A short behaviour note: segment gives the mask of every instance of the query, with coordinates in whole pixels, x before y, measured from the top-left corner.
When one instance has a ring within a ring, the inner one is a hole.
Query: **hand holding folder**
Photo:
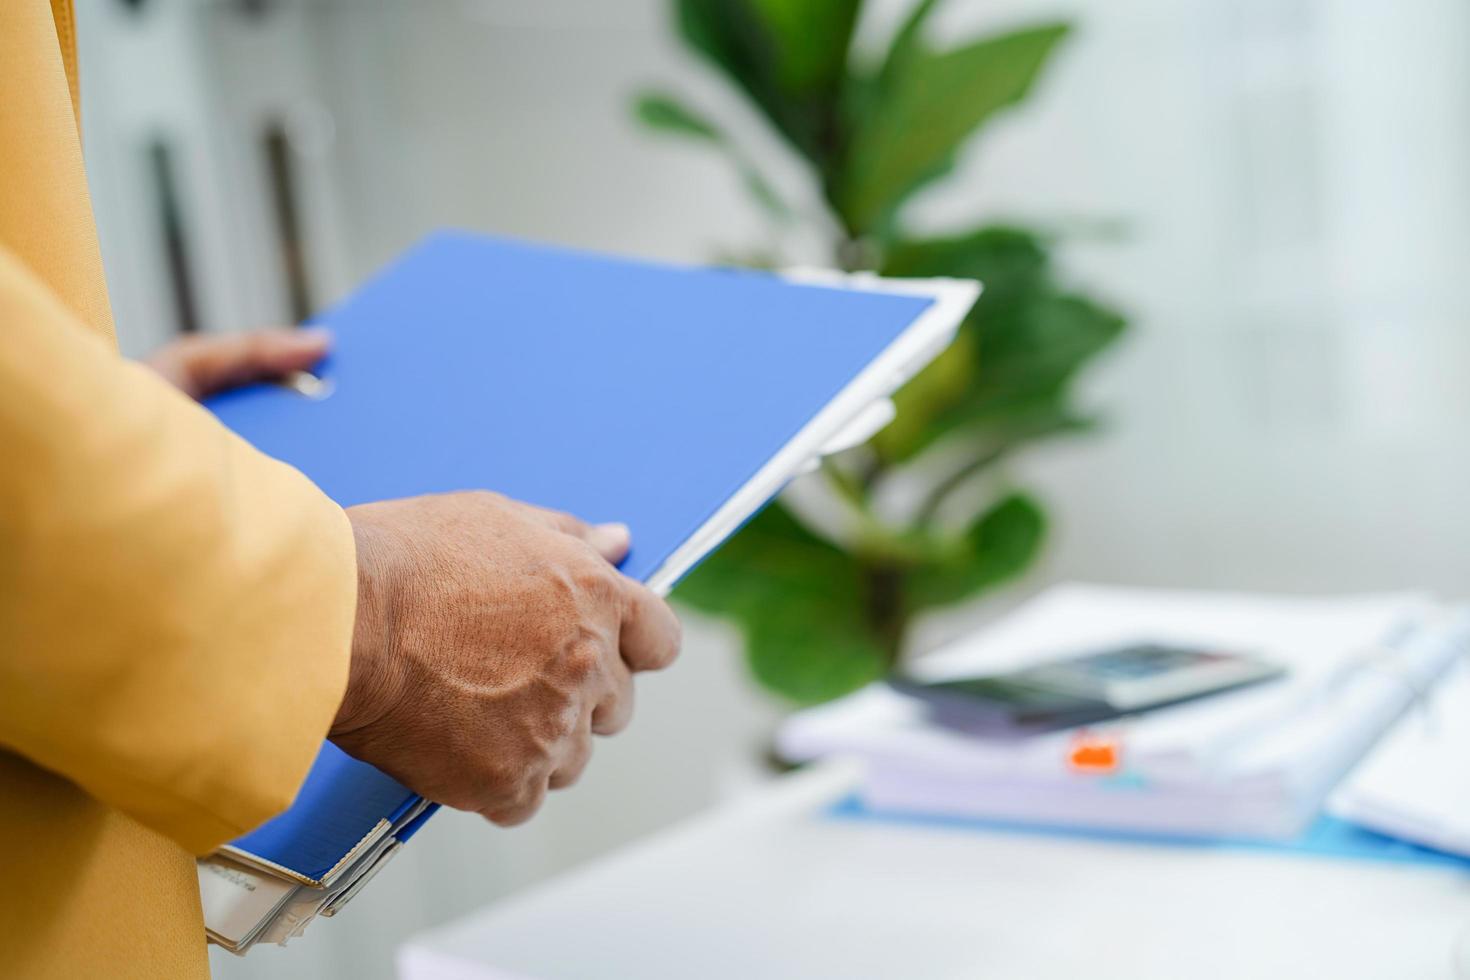
[[[424,494],[483,489],[597,522],[621,521],[631,528],[633,543],[621,573],[661,594],[823,452],[859,441],[888,418],[885,398],[946,346],[979,292],[975,283],[948,280],[891,282],[817,272],[793,280],[762,273],[672,267],[449,233],[418,246],[324,318],[337,337],[333,353],[322,366],[322,399],[267,385],[230,393],[210,404],[219,417],[260,449],[299,468],[343,507]],[[371,754],[342,736],[325,746],[291,809],[201,863],[200,880],[210,938],[239,952],[258,940],[281,942],[342,907],[429,817],[437,804],[338,747]],[[428,715],[442,706],[409,704]]]
[[[591,735],[612,735],[627,725],[632,707],[632,672],[665,668],[678,652],[680,627],[672,611],[645,586],[619,574],[613,566],[628,553],[628,531],[609,525],[590,527],[576,518],[483,492],[439,495],[351,507],[362,569],[352,679],[331,736],[340,748],[393,774],[425,796],[510,827],[532,817],[547,792],[573,784],[592,753]]]

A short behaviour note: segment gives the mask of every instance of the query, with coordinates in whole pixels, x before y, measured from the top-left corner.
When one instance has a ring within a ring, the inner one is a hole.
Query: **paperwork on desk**
[[[1410,711],[1349,775],[1330,800],[1329,809],[1334,815],[1384,834],[1443,851],[1470,856],[1470,712],[1470,661],[1460,660],[1415,710]]]
[[[964,734],[932,724],[922,704],[878,684],[833,704],[797,713],[778,734],[778,750],[793,761],[845,754],[866,760],[864,803],[876,810],[975,817],[1000,821],[1188,836],[1286,839],[1298,835],[1318,813],[1329,792],[1467,646],[1470,615],[1418,595],[1401,594],[1332,598],[1298,598],[1137,590],[1074,585],[1054,588],[994,625],[921,660],[911,670],[923,680],[998,672],[1057,657],[1138,642],[1207,646],[1263,656],[1289,670],[1284,679],[1088,729],[1118,746],[1119,766],[1110,773],[1079,771],[1069,760],[1079,734],[1074,730],[1003,741]]]

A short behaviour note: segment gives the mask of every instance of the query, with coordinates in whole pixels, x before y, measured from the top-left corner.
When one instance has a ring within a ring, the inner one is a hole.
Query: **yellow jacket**
[[[193,858],[288,806],[331,721],[345,685],[357,586],[353,540],[345,515],[299,473],[254,451],[161,381],[117,355],[79,143],[71,1],[0,0],[0,887],[0,977],[203,977],[208,973]]]

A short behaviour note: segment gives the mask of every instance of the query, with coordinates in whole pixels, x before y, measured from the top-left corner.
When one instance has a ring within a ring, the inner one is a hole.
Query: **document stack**
[[[1353,771],[1331,798],[1328,810],[1336,816],[1377,832],[1444,852],[1470,857],[1470,724],[1470,661],[1460,661]]]
[[[924,704],[881,685],[792,717],[779,734],[779,750],[792,761],[842,755],[866,761],[863,803],[877,811],[977,818],[1009,823],[1210,838],[1291,839],[1311,824],[1340,780],[1470,646],[1470,614],[1413,594],[1302,598],[1153,591],[1072,585],[1054,588],[995,625],[921,660],[912,672],[925,681],[992,674],[1050,660],[1144,642],[1252,654],[1286,669],[1283,679],[1091,727],[1002,740],[963,733],[935,723]],[[1113,764],[1104,771],[1076,764],[1079,739],[1108,746]]]
[[[826,273],[787,276],[653,264],[467,234],[445,233],[427,239],[322,319],[337,338],[312,397],[277,386],[257,386],[218,397],[210,406],[223,421],[262,450],[297,467],[341,505],[463,489],[488,489],[597,522],[620,521],[631,527],[633,546],[621,571],[662,593],[820,456],[863,441],[893,415],[888,396],[946,347],[979,293],[977,283],[952,280],[891,280]],[[338,912],[432,814],[435,807],[385,775],[327,745],[290,810],[199,864],[209,938],[241,953],[256,941],[284,942],[314,919]]]

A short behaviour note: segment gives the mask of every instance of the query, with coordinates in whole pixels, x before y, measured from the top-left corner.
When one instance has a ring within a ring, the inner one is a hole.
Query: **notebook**
[[[769,273],[660,264],[449,231],[421,242],[320,320],[334,331],[334,351],[320,367],[317,398],[281,386],[257,385],[218,397],[208,404],[221,420],[265,452],[298,467],[342,506],[381,499],[466,489],[488,489],[594,521],[626,522],[634,544],[621,570],[663,593],[788,482],[827,452],[861,441],[892,414],[886,398],[946,346],[979,293],[977,283],[952,280],[888,280],[823,272]],[[249,873],[273,877],[310,892],[306,917],[337,911],[429,816],[434,807],[377,771],[327,744],[291,809],[222,850],[215,867],[200,870],[214,892],[230,896],[229,882]],[[272,933],[269,927],[221,932],[205,903],[211,938],[238,950]],[[268,915],[279,916],[303,898],[293,893]]]

